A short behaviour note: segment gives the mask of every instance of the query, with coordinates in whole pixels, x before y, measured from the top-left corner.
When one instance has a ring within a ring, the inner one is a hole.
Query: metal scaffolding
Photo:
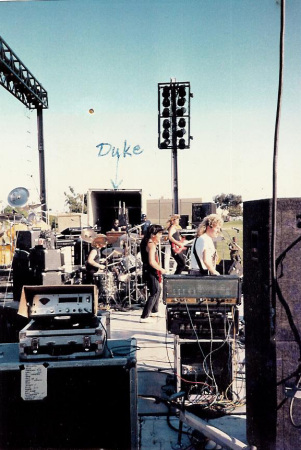
[[[44,145],[43,132],[43,119],[42,110],[48,108],[48,96],[47,92],[7,44],[0,35],[0,84],[20,101],[28,108],[37,110],[38,143],[39,159],[40,181],[40,195],[41,207],[43,211],[47,211],[46,193],[45,170]]]

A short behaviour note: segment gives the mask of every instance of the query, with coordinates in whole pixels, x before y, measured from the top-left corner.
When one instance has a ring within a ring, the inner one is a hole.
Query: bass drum
[[[99,300],[100,302],[114,298],[117,290],[117,286],[116,286],[114,274],[111,272],[106,272],[108,273],[103,272],[103,273],[96,274],[94,275],[95,283],[98,288],[99,296]]]

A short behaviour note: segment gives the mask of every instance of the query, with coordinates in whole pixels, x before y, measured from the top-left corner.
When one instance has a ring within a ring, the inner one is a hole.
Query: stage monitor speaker
[[[196,226],[198,226],[201,221],[208,215],[217,213],[216,212],[216,204],[211,202],[207,202],[209,203],[192,203],[192,223]]]
[[[301,436],[301,402],[298,382],[301,375],[301,308],[300,304],[301,290],[300,264],[301,260],[301,198],[289,198],[277,200],[276,231],[277,296],[272,295],[271,259],[272,215],[272,199],[244,202],[243,227],[244,257],[243,263],[244,271],[244,279],[243,283],[244,301],[246,368],[247,438],[249,445],[255,445],[258,450],[293,450],[300,448]],[[296,398],[291,398],[296,393]]]

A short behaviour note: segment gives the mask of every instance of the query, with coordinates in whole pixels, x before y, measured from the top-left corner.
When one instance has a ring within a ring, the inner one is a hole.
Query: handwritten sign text
[[[139,145],[135,145],[131,150],[131,145],[127,145],[127,141],[125,139],[123,148],[121,149],[112,145],[108,143],[100,143],[95,147],[99,148],[98,157],[101,157],[111,155],[111,157],[115,157],[120,158],[122,155],[125,159],[128,156],[132,157],[133,156],[139,155],[144,152],[143,151]]]

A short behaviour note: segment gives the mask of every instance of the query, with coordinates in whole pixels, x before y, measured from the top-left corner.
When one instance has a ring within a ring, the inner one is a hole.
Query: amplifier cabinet
[[[138,446],[137,393],[136,340],[116,340],[108,341],[108,353],[103,357],[89,360],[33,362],[19,362],[18,344],[0,344],[0,351],[2,356],[0,367],[0,445],[0,449],[49,448],[79,449],[84,448],[125,449],[136,450]]]
[[[31,269],[37,269],[40,271],[59,271],[62,265],[61,257],[61,253],[59,249],[46,249],[41,246],[37,246],[30,250],[30,265]]]
[[[35,275],[35,284],[40,285],[52,286],[63,285],[63,273],[60,271],[48,271],[46,272],[37,272]]]
[[[193,339],[200,338],[215,339],[219,338],[224,339],[230,336],[236,336],[238,329],[238,320],[239,318],[237,306],[222,305],[216,306],[202,306],[179,303],[181,304],[173,305],[167,304],[167,328],[170,333],[179,336],[180,338]]]
[[[206,397],[206,395],[212,400],[212,395],[218,394],[223,394],[231,398],[231,384],[233,380],[232,360],[233,342],[221,340],[207,340],[203,339],[195,340],[191,340],[181,339],[175,335],[174,344],[174,363],[176,372],[177,384],[177,392],[181,391],[185,391],[186,398],[191,401],[195,398],[202,396]]]

